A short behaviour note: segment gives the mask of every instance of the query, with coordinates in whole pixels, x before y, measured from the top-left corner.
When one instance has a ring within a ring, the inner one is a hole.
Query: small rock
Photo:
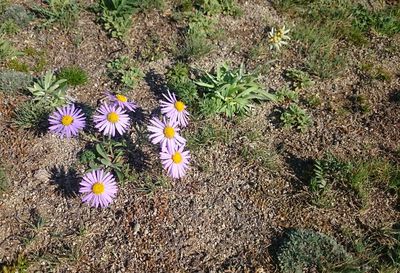
[[[49,173],[44,169],[40,169],[35,172],[33,177],[37,180],[41,182],[48,182],[50,178],[49,177]]]

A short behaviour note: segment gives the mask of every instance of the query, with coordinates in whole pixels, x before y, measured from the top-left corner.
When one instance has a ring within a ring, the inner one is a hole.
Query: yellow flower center
[[[118,114],[114,112],[112,112],[107,115],[107,120],[112,123],[114,123],[118,122],[119,118]]]
[[[172,159],[173,162],[177,164],[181,163],[183,159],[181,153],[179,152],[175,152],[175,154],[173,154]]]
[[[182,112],[185,108],[185,104],[183,102],[179,101],[176,101],[174,105],[178,112]]]
[[[95,182],[97,183],[93,184],[92,188],[92,192],[97,195],[103,194],[105,190],[104,184],[101,182]]]
[[[174,128],[170,126],[166,126],[164,129],[164,131],[163,131],[166,138],[172,139],[174,137],[175,133],[175,132]]]
[[[123,95],[119,94],[116,95],[117,100],[124,103],[127,102],[127,97]]]
[[[62,125],[67,126],[71,125],[73,121],[74,120],[72,116],[68,115],[64,115],[66,116],[63,116],[61,121]]]

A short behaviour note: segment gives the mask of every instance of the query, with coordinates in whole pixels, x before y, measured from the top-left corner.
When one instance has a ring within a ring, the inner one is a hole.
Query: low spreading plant
[[[217,67],[214,75],[206,72],[204,77],[199,81],[195,83],[201,87],[202,87],[203,95],[200,101],[200,108],[202,113],[206,115],[218,114],[222,114],[230,118],[236,115],[248,115],[253,107],[253,102],[267,100],[276,101],[276,97],[272,94],[268,93],[261,85],[256,82],[257,79],[254,75],[246,74],[243,63],[238,70],[231,70],[227,64],[223,64]]]
[[[53,107],[63,105],[67,101],[66,94],[67,87],[64,83],[67,81],[65,79],[61,79],[57,80],[56,76],[50,71],[48,71],[43,78],[37,80],[32,87],[28,87],[28,89],[34,97],[33,100],[36,102],[42,102],[49,105]]]
[[[132,88],[136,87],[139,82],[144,76],[142,70],[136,66],[135,62],[132,61],[128,56],[122,56],[107,64],[108,72],[111,78],[126,87]]]
[[[314,83],[306,72],[297,69],[291,68],[293,69],[288,69],[285,74],[292,82],[293,87],[297,90],[309,87],[313,85]]]
[[[312,123],[312,119],[311,118],[304,109],[300,108],[297,103],[291,103],[287,109],[283,111],[280,118],[284,125],[284,127],[291,128],[295,128],[301,131],[301,132],[305,132],[309,127]]]
[[[32,83],[33,82],[33,78],[30,74],[10,70],[6,70],[4,71],[0,71],[0,91],[7,92],[14,92],[20,90],[24,90],[28,88]]]
[[[40,6],[33,6],[32,9],[34,12],[45,19],[44,26],[48,26],[56,23],[60,25],[65,28],[69,28],[73,26],[78,18],[79,14],[79,7],[76,0],[45,0],[43,1],[47,6],[44,8]]]
[[[332,272],[330,270],[343,263],[351,259],[351,255],[347,252],[343,246],[337,243],[335,239],[327,235],[310,230],[296,229],[288,232],[287,237],[281,246],[277,254],[277,256],[281,270],[285,273],[302,272],[316,268],[320,272]]]
[[[18,127],[24,129],[39,129],[43,128],[52,109],[46,103],[29,100],[25,102],[18,106],[14,111],[13,116],[14,116],[13,120],[13,124]]]
[[[0,23],[5,24],[6,22],[10,22],[14,23],[16,27],[21,28],[23,28],[27,26],[32,19],[32,17],[26,10],[23,6],[17,5],[14,5],[7,7],[4,12],[0,14]]]

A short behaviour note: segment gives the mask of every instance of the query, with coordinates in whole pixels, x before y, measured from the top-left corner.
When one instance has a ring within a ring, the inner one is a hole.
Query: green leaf
[[[109,157],[108,156],[105,151],[103,146],[99,144],[96,144],[96,150],[99,155],[103,157],[103,158],[108,160]]]
[[[108,166],[112,166],[112,162],[111,161],[107,159],[101,158],[100,161],[103,165]]]

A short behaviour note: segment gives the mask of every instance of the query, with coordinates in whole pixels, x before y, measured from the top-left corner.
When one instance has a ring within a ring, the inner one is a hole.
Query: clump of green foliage
[[[32,83],[33,79],[34,78],[30,75],[25,73],[14,71],[4,70],[6,71],[0,71],[0,91],[7,92],[14,92],[18,90],[25,90]]]
[[[277,99],[277,102],[280,103],[293,102],[298,103],[299,101],[299,95],[297,92],[290,89],[286,86],[285,87],[278,89],[275,94]]]
[[[189,67],[185,64],[179,62],[172,66],[169,70],[166,75],[166,79],[168,88],[174,92],[175,92],[178,97],[188,105],[189,105],[191,109],[195,110],[199,99],[199,95],[198,93],[196,84],[190,79],[190,72]]]
[[[37,130],[43,127],[46,122],[49,115],[53,108],[45,103],[41,102],[37,102],[29,100],[16,107],[14,111],[14,115],[13,124],[20,128],[25,129],[33,129]]]
[[[5,33],[12,34],[16,33],[22,28],[26,27],[32,19],[32,16],[27,12],[25,8],[19,5],[13,5],[8,7],[7,7],[4,12],[0,14],[0,33]]]
[[[182,57],[187,58],[191,58],[200,57],[205,55],[209,53],[212,49],[212,45],[211,41],[216,38],[217,33],[218,33],[215,27],[216,20],[210,17],[206,16],[199,12],[195,12],[190,18],[187,30],[185,37],[184,44],[181,53]]]
[[[70,28],[74,26],[76,21],[79,16],[79,7],[76,0],[45,0],[43,1],[47,6],[44,8],[40,6],[33,6],[32,9],[34,12],[45,19],[45,21],[43,24],[45,27],[56,23],[60,25],[65,28]]]
[[[99,9],[100,7],[101,20],[107,32],[113,37],[122,39],[125,38],[132,25],[132,15],[136,13],[150,9],[160,8],[164,6],[164,0],[101,0]]]
[[[253,102],[267,100],[276,101],[276,97],[272,94],[269,93],[256,81],[257,79],[254,75],[246,73],[243,63],[239,69],[230,69],[227,64],[223,64],[216,67],[215,74],[206,73],[196,84],[202,88],[202,96],[200,100],[200,111],[205,115],[222,114],[229,118],[231,118],[236,115],[248,115],[253,107]]]
[[[9,41],[5,40],[3,36],[0,35],[0,62],[3,62],[13,58],[21,54],[17,51],[12,45]]]
[[[313,176],[310,181],[310,189],[313,195],[312,194],[313,203],[318,206],[323,207],[330,207],[333,201],[332,190],[334,183],[343,183],[347,178],[351,169],[352,169],[352,165],[348,163],[342,161],[338,159],[330,153],[327,153],[323,158],[315,161],[314,165]]]
[[[118,83],[123,85],[125,87],[132,88],[136,87],[139,82],[144,76],[142,70],[138,67],[136,63],[127,56],[122,56],[118,58],[107,64],[108,71],[110,77]]]
[[[112,37],[121,38],[125,37],[131,27],[132,23],[131,15],[136,11],[135,5],[137,1],[113,0],[102,0],[100,5],[101,11],[101,21],[103,22],[105,30],[109,33]]]
[[[292,82],[292,84],[295,90],[297,90],[309,87],[313,85],[314,83],[306,72],[296,69],[288,69],[285,74]]]
[[[68,66],[70,67],[66,67],[62,68],[57,76],[58,79],[64,79],[66,80],[66,84],[73,86],[84,85],[87,83],[88,77],[86,71],[79,67],[75,66]]]
[[[129,155],[129,151],[126,140],[117,141],[112,139],[109,139],[104,141],[96,143],[93,148],[84,150],[80,156],[80,163],[85,165],[92,170],[103,168],[116,174],[120,183],[124,183],[130,181],[134,178],[133,171],[128,163]]]
[[[64,79],[57,79],[57,78],[52,71],[48,71],[43,78],[37,80],[32,87],[28,87],[28,91],[29,90],[33,96],[33,101],[38,102],[42,102],[47,104],[53,107],[63,105],[66,101],[66,93],[67,87],[64,83],[67,81]]]
[[[291,128],[295,128],[301,131],[301,132],[305,132],[309,127],[312,123],[312,120],[309,114],[307,114],[306,110],[301,108],[295,103],[291,103],[288,108],[284,110],[283,111],[280,118],[284,125],[284,127]]]
[[[351,255],[347,252],[343,246],[337,243],[335,239],[324,234],[309,230],[296,229],[288,232],[287,238],[281,246],[277,254],[280,267],[283,273],[301,272],[308,269],[317,268],[318,272],[331,272],[329,268],[333,268],[338,264],[342,263],[351,259]]]

